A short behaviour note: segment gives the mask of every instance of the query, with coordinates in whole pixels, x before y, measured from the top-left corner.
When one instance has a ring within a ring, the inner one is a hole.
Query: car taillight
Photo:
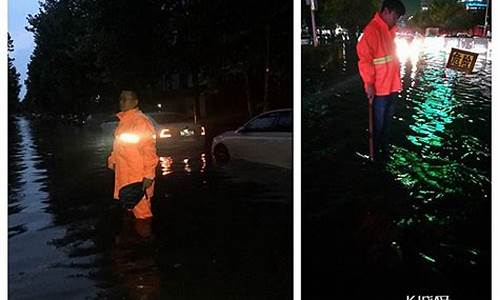
[[[160,133],[160,138],[169,138],[173,136],[170,133],[170,131],[167,127],[167,129],[162,129]]]
[[[205,127],[203,126],[201,126],[201,131],[200,135],[203,136],[205,135]]]

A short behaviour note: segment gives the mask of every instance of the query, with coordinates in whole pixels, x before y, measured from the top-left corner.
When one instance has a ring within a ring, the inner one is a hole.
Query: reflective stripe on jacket
[[[357,51],[359,59],[358,66],[360,74],[364,82],[365,90],[368,84],[374,84],[375,92],[375,96],[384,96],[401,90],[401,84],[399,60],[396,55],[396,46],[394,41],[397,29],[395,25],[391,30],[378,13],[374,17],[366,27],[357,45]]]
[[[108,165],[114,164],[115,175],[114,198],[118,199],[119,190],[124,186],[128,184],[141,181],[145,178],[154,179],[156,167],[159,159],[156,153],[156,142],[155,129],[151,121],[142,112],[137,109],[133,109],[128,111],[119,113],[117,115],[120,121],[114,133],[115,137],[112,153],[108,159]],[[152,187],[147,190],[148,197],[153,196],[153,189]]]

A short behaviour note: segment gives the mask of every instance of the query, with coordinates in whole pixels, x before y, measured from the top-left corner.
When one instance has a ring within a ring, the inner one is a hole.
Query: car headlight
[[[173,136],[170,133],[170,131],[167,127],[167,129],[162,129],[160,133],[160,138],[169,138]]]

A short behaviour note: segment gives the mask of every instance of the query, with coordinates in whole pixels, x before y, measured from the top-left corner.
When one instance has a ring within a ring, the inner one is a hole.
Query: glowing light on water
[[[436,261],[435,259],[431,257],[420,252],[419,255],[427,261],[430,262],[435,263]]]
[[[416,67],[423,49],[423,43],[422,39],[418,38],[414,38],[410,46],[410,57],[412,64],[412,66]]]
[[[445,46],[445,42],[444,37],[425,37],[424,40],[423,45],[426,51],[430,52],[434,52],[439,53],[437,52],[445,51],[444,46]]]
[[[402,147],[395,147],[391,160],[388,165],[388,170],[396,176],[400,182],[412,190],[415,189],[415,196],[421,204],[426,204],[447,194],[461,194],[464,189],[464,182],[473,183],[480,187],[487,186],[489,180],[483,171],[463,165],[463,158],[459,161],[449,158],[456,151],[464,151],[469,155],[475,155],[468,161],[477,161],[489,158],[489,149],[482,142],[473,136],[461,134],[459,138],[455,135],[457,119],[462,120],[465,116],[460,113],[464,108],[467,102],[469,93],[457,88],[464,79],[461,73],[443,68],[447,58],[442,49],[433,53],[441,44],[443,38],[428,38],[424,41],[420,40],[415,44],[398,42],[399,49],[405,49],[408,55],[413,47],[414,53],[422,51],[418,61],[412,68],[411,76],[403,76],[405,94],[403,98],[410,103],[408,107],[410,115],[406,138],[412,146]],[[463,120],[470,124],[476,124],[476,119],[467,119]],[[402,75],[409,65],[402,63]],[[426,217],[429,222],[435,219]],[[477,98],[474,103],[478,102]]]
[[[400,61],[401,62],[402,62],[406,61],[409,56],[410,49],[409,44],[407,40],[403,38],[398,38],[395,40],[397,51],[397,55]]]
[[[450,112],[453,108],[452,102],[454,101],[453,94],[450,87],[438,81],[430,81],[428,91],[425,95],[425,101],[415,108],[416,115],[413,116],[416,121],[415,125],[410,125],[410,128],[414,131],[415,135],[409,135],[408,138],[413,144],[421,146],[423,144],[430,146],[439,147],[441,146],[443,137],[439,134],[445,130],[445,125],[451,123],[454,119]]]
[[[192,171],[192,169],[189,163],[189,159],[187,158],[186,157],[183,161],[185,165],[184,168],[184,169],[187,173],[191,173]]]
[[[203,173],[205,171],[207,163],[206,156],[205,152],[204,154],[203,152],[201,155],[201,162],[202,164],[200,169],[200,173]]]
[[[420,38],[413,38],[410,42],[405,38],[396,38],[395,42],[396,46],[397,55],[402,66],[401,72],[403,77],[407,71],[406,68],[406,63],[409,59],[411,63],[411,70],[412,78],[414,78],[417,69],[417,65],[420,59],[421,55],[423,51],[423,40]]]
[[[479,53],[474,73],[468,74],[445,68],[451,48],[467,47],[472,39],[466,42],[453,38],[431,37],[423,39],[404,40],[396,41],[398,55],[400,59],[403,88],[398,114],[403,120],[396,122],[400,127],[400,131],[393,131],[402,141],[396,142],[386,167],[399,183],[408,190],[408,211],[394,220],[394,224],[400,228],[423,228],[422,233],[429,228],[439,230],[453,227],[464,220],[477,220],[478,210],[487,215],[491,197],[490,141],[491,95],[491,61],[488,61],[488,41],[475,39],[466,50]],[[473,245],[466,244],[458,246],[453,244],[446,249],[437,250],[425,246],[415,252],[421,262],[433,265],[443,262],[444,253],[463,256],[463,261],[472,265],[477,262],[472,253],[466,255],[463,251]],[[449,243],[454,240],[444,236],[442,241]]]
[[[160,165],[163,177],[164,176],[173,173],[172,164],[173,166],[173,161],[172,157],[168,156],[169,157],[161,157],[159,158],[160,162]]]

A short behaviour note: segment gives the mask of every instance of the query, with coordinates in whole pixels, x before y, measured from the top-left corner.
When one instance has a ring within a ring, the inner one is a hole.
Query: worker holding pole
[[[370,156],[371,160],[382,162],[386,160],[389,154],[388,150],[391,124],[394,111],[394,105],[395,97],[401,89],[400,68],[399,61],[396,55],[396,51],[395,38],[397,29],[396,24],[400,17],[405,14],[405,6],[398,0],[385,0],[380,10],[365,28],[361,37],[357,45],[357,51],[359,59],[358,66],[361,77],[364,83],[364,88],[368,99],[369,123],[369,134]]]

